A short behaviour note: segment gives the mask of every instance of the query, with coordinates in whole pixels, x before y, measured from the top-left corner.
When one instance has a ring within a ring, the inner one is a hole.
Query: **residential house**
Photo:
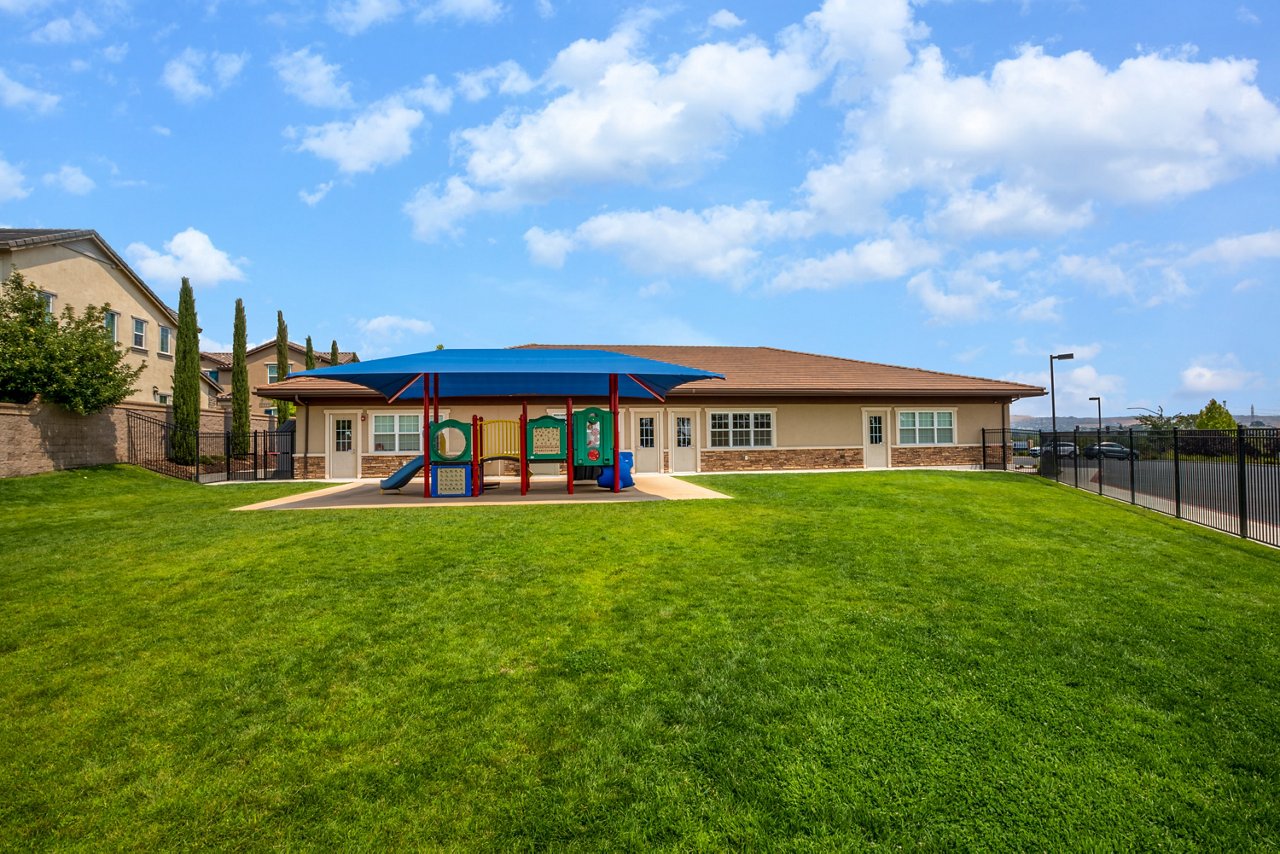
[[[276,343],[274,339],[246,350],[246,366],[250,389],[267,386],[278,382]],[[231,393],[232,352],[201,351],[201,370],[210,379],[222,386],[222,392],[218,399],[219,405],[230,409]],[[288,345],[289,350],[288,373],[305,369],[305,347],[290,341]],[[251,406],[251,414],[274,417],[276,413],[274,398],[259,397]],[[325,367],[331,365],[330,350],[315,351],[316,367]],[[339,365],[357,359],[357,354],[352,352],[339,352]]]
[[[1046,394],[1040,386],[763,347],[698,347],[638,345],[525,345],[607,350],[721,373],[725,380],[703,380],[675,388],[664,401],[623,400],[620,426],[621,449],[633,451],[635,471],[683,473],[753,470],[851,469],[927,466],[980,466],[983,429],[1007,428],[1012,401]],[[299,477],[384,477],[421,452],[422,406],[416,402],[390,404],[375,391],[324,377],[292,377],[275,384],[260,383],[254,390],[259,397],[285,396],[299,404],[295,469]],[[521,407],[514,401],[446,399],[442,404],[440,418],[516,418]],[[529,417],[564,414],[564,401],[530,400]],[[575,408],[605,404],[601,401],[574,399]]]

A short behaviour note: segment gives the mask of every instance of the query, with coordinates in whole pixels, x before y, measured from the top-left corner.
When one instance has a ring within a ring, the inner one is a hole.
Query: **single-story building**
[[[725,379],[701,380],[673,389],[664,401],[627,399],[621,403],[620,448],[634,453],[636,472],[692,473],[724,471],[981,465],[981,430],[1008,428],[1011,402],[1047,393],[1038,386],[764,347],[529,344],[527,348],[606,350],[721,373]],[[290,400],[298,406],[294,472],[302,478],[386,477],[422,451],[422,405],[417,402],[392,403],[372,389],[321,376],[293,377],[253,388],[258,397]],[[505,399],[447,400],[440,418],[515,419],[522,401]],[[530,417],[547,414],[564,416],[563,400],[528,399]],[[574,399],[575,410],[604,402]]]

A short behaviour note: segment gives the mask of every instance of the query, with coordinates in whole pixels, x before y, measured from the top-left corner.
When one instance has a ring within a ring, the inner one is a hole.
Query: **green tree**
[[[200,403],[200,364],[197,315],[193,289],[187,277],[182,277],[180,290],[177,337],[172,378],[174,419],[173,450],[175,462],[188,465],[194,464],[199,453]]]
[[[1211,399],[1207,405],[1197,414],[1195,421],[1195,429],[1202,430],[1235,430],[1237,426],[1235,419],[1223,404],[1218,403],[1215,399]]]
[[[305,370],[313,370],[316,366],[316,359],[311,336],[306,336],[305,357]]]
[[[1148,414],[1137,416],[1136,420],[1150,431],[1169,431],[1173,429],[1190,429],[1194,427],[1195,421],[1195,416],[1186,414],[1179,414],[1168,416],[1164,414],[1162,407],[1157,407],[1157,414]]]
[[[104,323],[108,306],[87,306],[79,316],[68,306],[57,319],[48,312],[37,288],[15,270],[0,286],[0,401],[28,403],[37,395],[76,414],[85,415],[119,403],[135,390],[135,383],[144,367],[131,368],[124,361],[124,352],[113,340]]]
[[[244,455],[249,452],[250,430],[250,393],[247,369],[247,337],[245,312],[242,299],[236,299],[233,334],[232,375],[232,453],[238,455]]]
[[[360,360],[357,354],[353,353],[349,363],[359,363]]]
[[[289,356],[288,339],[288,331],[282,311],[277,311],[277,318],[276,355],[277,381],[281,381],[288,375],[288,360]],[[288,421],[292,414],[292,406],[287,400],[275,400],[276,408],[277,426],[282,426]]]
[[[335,365],[339,364],[340,352],[335,338],[331,343],[330,360],[331,365]]]

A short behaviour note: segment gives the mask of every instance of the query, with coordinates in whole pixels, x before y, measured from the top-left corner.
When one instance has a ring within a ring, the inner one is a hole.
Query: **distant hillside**
[[[1024,430],[1052,430],[1052,418],[1044,416],[1010,415],[1010,425],[1013,429]],[[1057,416],[1058,431],[1071,431],[1078,427],[1082,430],[1092,430],[1097,428],[1097,417]],[[1124,429],[1141,424],[1134,416],[1109,416],[1104,414],[1102,419],[1104,428]],[[1280,415],[1258,415],[1251,418],[1246,415],[1243,423],[1247,426],[1253,426],[1254,421],[1261,422],[1264,427],[1280,428]]]

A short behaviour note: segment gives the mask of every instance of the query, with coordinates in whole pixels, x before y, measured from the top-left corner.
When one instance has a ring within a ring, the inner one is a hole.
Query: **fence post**
[[[1237,433],[1236,438],[1237,446],[1238,486],[1238,512],[1240,527],[1240,535],[1243,539],[1248,537],[1248,490],[1245,445],[1245,428],[1241,425],[1237,425]]]
[[[983,427],[981,429],[982,453],[982,467],[984,471],[988,468],[987,451],[987,428]]]
[[[259,456],[258,451],[258,439],[259,431],[255,430],[253,433],[253,456],[251,462],[253,477],[252,479],[256,481],[258,478],[258,473],[257,469]]]
[[[1097,432],[1097,458],[1098,480],[1098,493],[1101,497],[1103,493],[1104,461],[1104,456],[1102,452],[1102,431],[1100,426]]]
[[[200,483],[201,449],[201,433],[197,430],[194,435],[195,463],[195,475],[194,482]]]
[[[1073,455],[1072,453],[1074,476],[1074,486],[1079,489],[1079,426],[1074,427],[1073,438]]]
[[[1001,448],[1002,470],[1007,471],[1009,467],[1008,452],[1009,448],[1008,446],[1012,439],[1012,431],[1006,432],[1003,426],[1000,431],[1001,443]]]
[[[1181,505],[1180,459],[1179,455],[1178,434],[1178,428],[1173,427],[1173,453],[1174,475],[1175,509],[1175,517],[1180,519],[1182,518]]]
[[[226,479],[229,483],[232,479],[231,440],[231,431],[224,431],[224,459],[226,475]]]
[[[1135,484],[1136,468],[1134,436],[1132,426],[1129,430],[1129,443],[1128,441],[1129,453],[1130,484],[1131,504],[1136,505],[1136,482]]]

